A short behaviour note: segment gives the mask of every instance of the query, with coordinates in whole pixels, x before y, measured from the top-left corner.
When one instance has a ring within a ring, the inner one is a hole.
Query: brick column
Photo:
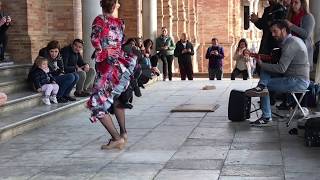
[[[157,3],[157,32],[161,32],[161,27],[163,27],[163,0],[158,0]]]
[[[166,26],[169,32],[169,35],[172,36],[173,23],[172,20],[173,15],[172,14],[172,0],[163,0],[163,26]]]
[[[91,62],[92,67],[94,62],[90,61],[92,53],[93,53],[94,49],[92,46],[90,37],[92,29],[91,29],[94,18],[100,14],[102,14],[102,10],[100,6],[100,0],[82,0],[82,11],[83,15],[82,18],[83,37],[84,43],[83,56],[85,61],[87,62]]]
[[[119,10],[119,17],[123,19],[124,19],[126,27],[125,31],[126,37],[134,37],[141,36],[142,32],[141,33],[142,30],[141,23],[138,22],[141,21],[142,15],[141,13],[142,7],[140,3],[141,0],[129,0],[131,1],[125,0],[119,0],[119,2],[121,5],[120,9]]]
[[[7,52],[11,58],[12,59],[17,63],[31,63],[31,42],[30,37],[28,33],[28,29],[27,22],[28,24],[27,0],[10,0],[10,3],[3,1],[2,5],[6,7],[2,8],[10,15],[13,20],[12,26],[9,28],[7,32],[9,37],[8,38],[8,43]],[[19,11],[15,9],[17,9],[18,7]]]
[[[182,1],[180,0],[171,0],[172,8],[172,36],[175,42],[179,40],[179,34],[180,36],[179,32],[180,32],[178,21],[179,21],[179,1]]]
[[[179,0],[178,5],[178,25],[179,33],[186,32],[186,15],[185,4],[184,0]]]
[[[199,45],[197,37],[197,26],[196,7],[196,1],[194,0],[187,0],[188,4],[184,4],[189,6],[185,6],[188,7],[186,13],[187,11],[187,18],[188,16],[187,23],[187,31],[189,35],[189,39],[193,44],[195,53],[193,57],[193,71],[195,72],[199,72],[198,61],[198,55]]]

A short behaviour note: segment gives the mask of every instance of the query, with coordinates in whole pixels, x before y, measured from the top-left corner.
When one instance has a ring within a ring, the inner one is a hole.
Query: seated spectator
[[[70,93],[73,88],[78,81],[79,80],[79,76],[76,72],[72,73],[67,73],[67,75],[64,71],[64,67],[62,58],[59,52],[60,52],[60,45],[58,41],[50,41],[47,45],[47,46],[43,48],[39,51],[39,55],[48,59],[48,64],[50,71],[50,72],[55,79],[60,88],[58,92],[57,97],[59,103],[64,103],[68,101],[76,101],[76,99],[70,96]]]
[[[56,84],[55,80],[51,74],[49,72],[48,61],[46,58],[38,56],[35,61],[35,66],[36,66],[29,74],[30,80],[32,81],[33,85],[38,92],[42,92],[43,96],[42,101],[47,105],[51,105],[51,102],[56,103],[58,103],[57,100],[56,96],[58,92],[59,88],[58,84]]]
[[[0,1],[0,44],[2,47],[0,49],[0,61],[5,61],[4,56],[7,45],[8,40],[8,36],[7,36],[6,32],[8,29],[12,21],[10,16],[5,14],[4,13],[2,7],[2,1]]]
[[[89,64],[85,63],[80,52],[82,50],[83,46],[83,41],[79,39],[75,39],[72,44],[63,48],[62,47],[61,53],[64,65],[64,69],[65,73],[74,73],[76,72],[79,76],[79,80],[76,85],[76,90],[74,94],[77,97],[85,97],[90,95],[89,91],[93,84],[96,73],[95,69],[89,66]]]
[[[306,90],[308,87],[310,82],[309,79],[309,73],[310,69],[309,65],[307,48],[303,41],[300,38],[292,36],[288,25],[285,21],[281,20],[279,21],[274,21],[271,25],[271,29],[272,35],[280,44],[282,51],[280,59],[278,64],[271,64],[265,63],[258,59],[257,58],[257,63],[261,66],[260,80],[257,87],[250,89],[246,91],[246,95],[250,97],[261,97],[261,101],[262,117],[249,124],[256,126],[263,126],[267,125],[272,121],[271,112],[271,107],[269,95],[269,91],[274,91],[282,93],[293,91],[299,91]]]
[[[5,104],[7,100],[7,97],[5,93],[0,92],[0,106]]]
[[[246,39],[240,39],[240,40],[236,49],[233,60],[236,61],[235,69],[232,72],[231,76],[231,80],[235,80],[235,79],[241,72],[243,79],[243,80],[247,80],[249,76],[248,65],[246,64],[250,63],[250,55],[249,57],[250,52],[246,54],[245,55],[246,50],[248,52]]]

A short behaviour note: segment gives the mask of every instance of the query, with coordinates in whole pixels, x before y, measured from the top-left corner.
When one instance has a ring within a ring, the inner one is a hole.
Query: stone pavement
[[[0,144],[0,179],[30,179],[35,180],[54,179],[131,180],[208,180],[236,180],[240,179],[251,180],[280,179],[300,180],[304,179],[313,180],[320,180],[320,148],[305,148],[302,136],[292,136],[288,134],[283,122],[275,121],[272,127],[259,128],[249,127],[248,122],[232,123],[227,118],[228,97],[231,89],[246,89],[255,85],[257,80],[244,81],[240,80],[232,81],[226,79],[222,81],[210,81],[204,80],[186,81],[158,82],[143,90],[143,97],[134,99],[134,109],[127,111],[127,124],[129,140],[125,150],[100,150],[100,145],[107,142],[108,136],[100,123],[91,124],[88,119],[89,112],[85,110],[74,115],[66,117],[48,125],[16,137]],[[206,113],[170,113],[171,109],[183,103],[204,104],[217,103],[221,105],[216,112]],[[200,89],[206,85],[215,85],[218,89],[205,91]],[[256,114],[252,114],[252,120],[256,118]]]

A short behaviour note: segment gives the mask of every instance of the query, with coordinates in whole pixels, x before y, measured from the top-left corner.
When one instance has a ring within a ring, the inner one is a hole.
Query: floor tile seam
[[[198,125],[194,125],[196,126],[190,131],[189,135],[187,135],[185,141],[182,142],[180,147],[174,152],[176,153],[173,153],[169,160],[165,163],[164,164],[164,165],[158,172],[154,177],[153,179],[154,179],[158,176],[161,171],[163,171],[166,166],[171,159],[172,161],[172,159],[177,152],[183,147],[183,143],[184,145],[186,141],[194,131],[199,125],[204,118],[206,117],[207,113],[205,113],[205,114],[197,124]]]
[[[219,173],[218,179],[220,179],[222,174],[222,170],[225,166],[226,165],[226,161],[230,153],[232,146],[235,141],[235,139],[236,133],[240,130],[234,129],[234,131],[232,141],[228,146],[229,146],[227,153],[224,160],[223,160],[220,172]]]
[[[286,165],[284,156],[283,145],[281,142],[281,138],[280,127],[280,123],[281,121],[278,122],[277,130],[279,139],[280,147],[281,156],[282,166],[283,177],[285,180],[286,176],[285,178],[286,174],[285,173],[286,169]]]
[[[118,155],[112,158],[112,160],[104,166],[99,169],[94,176],[91,177],[90,180],[97,176],[99,173],[100,172],[109,165],[117,161],[116,160],[116,159],[126,152],[127,152],[131,149],[129,148],[132,147],[142,140],[145,137],[152,133],[154,129],[160,126],[169,116],[168,114],[165,119],[164,117],[164,121],[163,119],[158,125],[153,128],[149,129],[149,131],[148,131],[142,136],[137,140],[136,141],[135,143],[131,144],[131,146],[127,148]],[[140,129],[139,127],[138,129]]]

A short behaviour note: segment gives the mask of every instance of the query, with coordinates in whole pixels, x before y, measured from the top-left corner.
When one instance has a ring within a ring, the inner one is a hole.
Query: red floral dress
[[[90,121],[95,122],[101,117],[107,113],[109,113],[109,110],[113,103],[113,99],[120,95],[124,91],[125,91],[129,83],[130,77],[136,62],[136,57],[130,56],[124,53],[121,47],[124,40],[124,22],[120,19],[113,17],[108,17],[101,15],[95,18],[92,25],[92,29],[91,40],[92,44],[95,49],[95,57],[96,67],[97,73],[91,96],[87,103],[87,107],[92,111]]]

